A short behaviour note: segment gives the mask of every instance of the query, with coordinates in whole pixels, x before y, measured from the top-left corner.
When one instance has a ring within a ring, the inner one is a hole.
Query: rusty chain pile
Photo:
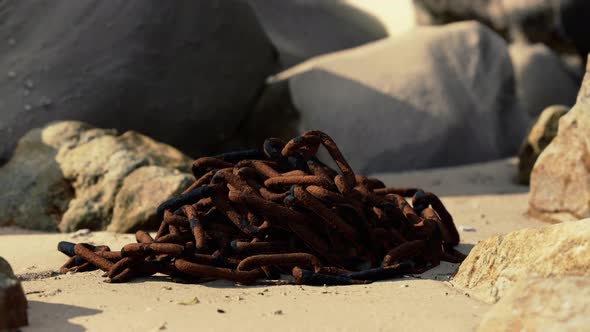
[[[224,279],[243,284],[279,284],[340,285],[364,283],[421,272],[438,265],[441,260],[460,263],[465,257],[453,248],[459,243],[459,236],[451,216],[436,195],[414,188],[388,188],[379,180],[355,174],[332,139],[323,132],[310,131],[287,142],[274,138],[266,139],[263,152],[256,150],[241,151],[197,159],[191,167],[196,181],[180,195],[162,204],[156,212],[162,223],[154,239],[145,231],[136,232],[137,243],[126,244],[120,251],[112,251],[106,246],[60,242],[57,249],[71,258],[59,269],[62,273],[100,269],[106,272],[107,282],[119,283],[160,273],[174,277],[202,281]],[[318,160],[316,154],[321,145],[326,148],[341,172],[337,172]],[[283,274],[292,274],[294,281],[280,280]],[[411,198],[411,204],[405,198]]]

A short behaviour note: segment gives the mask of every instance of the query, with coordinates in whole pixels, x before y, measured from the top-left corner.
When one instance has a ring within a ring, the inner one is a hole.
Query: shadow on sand
[[[48,331],[74,332],[79,331],[85,331],[86,329],[79,325],[70,322],[70,319],[82,316],[89,316],[98,314],[102,312],[101,310],[87,308],[65,304],[51,303],[36,301],[28,301],[29,325],[21,330],[24,331],[35,331],[39,330]]]

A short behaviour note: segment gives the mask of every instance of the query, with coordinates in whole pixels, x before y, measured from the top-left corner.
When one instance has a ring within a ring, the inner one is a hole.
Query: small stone
[[[81,229],[75,232],[70,234],[70,238],[75,239],[75,238],[84,237],[90,236],[91,233],[90,229],[84,228],[86,229]]]
[[[13,78],[16,77],[16,73],[13,71],[9,71],[7,74],[7,75],[9,78]]]
[[[23,107],[25,111],[30,111],[32,108],[33,107],[29,104],[25,104]]]
[[[226,313],[226,311],[222,309],[219,309],[218,307],[217,312],[218,313],[222,314]]]
[[[277,310],[272,313],[275,315],[283,315],[283,311],[281,310]]]
[[[474,232],[477,230],[474,227],[461,225],[460,227],[459,225],[459,229],[463,232]]]
[[[33,89],[34,87],[34,82],[30,79],[26,79],[28,80],[25,80],[24,84],[27,89]]]
[[[186,301],[177,302],[177,304],[182,305],[192,305],[199,304],[200,302],[200,300],[196,297],[193,298],[193,299]]]

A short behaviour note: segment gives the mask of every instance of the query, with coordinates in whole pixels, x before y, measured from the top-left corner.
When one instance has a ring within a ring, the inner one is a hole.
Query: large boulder
[[[288,80],[292,101],[299,114],[299,130],[319,129],[329,133],[338,143],[353,167],[363,173],[370,173],[443,166],[496,159],[515,153],[528,125],[528,115],[519,109],[515,97],[513,71],[506,43],[488,28],[476,22],[463,22],[440,27],[420,27],[397,38],[384,40],[353,49],[317,57],[281,73],[271,79],[276,85]]]
[[[29,130],[56,120],[81,120],[99,127],[114,128],[123,131],[131,129],[173,145],[188,153],[218,149],[220,144],[231,138],[255,102],[267,76],[274,71],[277,64],[276,52],[248,4],[241,0],[203,1],[118,0],[112,1],[88,0],[77,1],[57,0],[52,2],[9,0],[0,2],[2,51],[0,55],[0,158],[7,158],[18,138]]]
[[[590,277],[574,277],[570,276],[557,278],[527,278],[518,282],[506,294],[484,317],[477,331],[482,332],[515,331],[586,331],[590,326]]]
[[[0,185],[3,189],[4,204],[0,205],[0,225],[16,225],[21,227],[37,229],[71,231],[82,228],[103,229],[110,223],[117,195],[127,176],[140,167],[152,165],[187,171],[191,163],[189,158],[174,148],[132,131],[119,135],[113,130],[98,129],[81,122],[66,121],[51,124],[41,129],[34,129],[22,138],[13,158],[0,169]]]
[[[536,116],[548,106],[558,104],[571,106],[575,103],[577,92],[579,88],[579,82],[576,76],[570,73],[562,61],[553,51],[543,44],[538,44],[532,45],[521,43],[515,43],[510,46],[509,49],[515,73],[517,97],[523,108],[526,111],[532,116]]]
[[[519,152],[518,179],[521,184],[529,184],[530,179],[530,175],[536,161],[542,152],[551,142],[557,134],[558,129],[559,119],[569,111],[569,107],[561,105],[555,105],[547,108],[541,113],[529,131],[521,147]]]
[[[590,277],[590,225],[590,219],[583,219],[544,227],[536,229],[526,229],[503,235],[494,236],[478,243],[471,251],[460,267],[452,281],[453,285],[486,302],[493,303],[502,298],[517,282],[535,277],[585,276]]]
[[[12,331],[28,324],[27,311],[27,301],[20,282],[13,272],[8,262],[1,257],[0,258],[0,331]]]
[[[293,0],[270,1],[264,0],[248,0],[254,9],[270,39],[278,49],[283,67],[287,67],[321,54],[328,53],[361,45],[387,36],[387,30],[377,18],[351,4],[341,1]]]
[[[536,162],[531,174],[531,187],[529,199],[530,211],[535,214],[541,214],[549,218],[565,214],[570,215],[575,218],[590,217],[590,138],[588,134],[590,130],[590,66],[589,66],[575,105],[568,113],[560,119],[557,135],[541,154]]]
[[[176,196],[189,186],[194,179],[190,174],[182,173],[175,169],[157,166],[145,166],[137,169],[127,176],[116,196],[114,204],[113,216],[112,221],[108,227],[108,231],[123,233],[136,231],[140,229],[157,229],[161,221],[157,219],[156,210],[159,205],[164,201]]]

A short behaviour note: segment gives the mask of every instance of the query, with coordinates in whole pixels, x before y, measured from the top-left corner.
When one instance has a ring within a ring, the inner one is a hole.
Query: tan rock
[[[492,303],[498,301],[518,281],[533,277],[568,276],[590,276],[590,219],[586,219],[548,226],[536,229],[526,229],[503,235],[495,236],[480,242],[474,247],[460,267],[452,282],[456,286],[486,302]]]
[[[576,104],[567,115],[560,118],[558,134],[555,138],[540,155],[531,174],[531,189],[529,203],[532,212],[545,214],[550,217],[552,213],[564,213],[569,214],[576,218],[590,217],[590,134],[590,84],[590,75],[587,70],[586,76],[580,90]]]
[[[116,195],[125,177],[137,168],[148,165],[155,165],[184,170],[188,170],[191,164],[191,159],[172,147],[135,132],[128,132],[118,136],[116,130],[94,128],[85,123],[74,121],[55,122],[43,128],[32,130],[20,139],[16,150],[11,160],[0,168],[0,201],[0,226],[14,225],[21,227],[50,231],[61,230],[68,231],[82,228],[103,229],[111,220]]]
[[[1,257],[0,258],[0,331],[9,331],[28,324],[27,313],[27,301],[20,282],[14,274],[8,262]]]
[[[536,161],[541,153],[551,142],[557,134],[559,119],[569,111],[569,107],[561,105],[553,105],[545,109],[539,116],[529,131],[519,151],[519,183],[528,184],[530,179],[530,175]]]
[[[133,132],[128,132],[120,136],[105,135],[76,146],[72,148],[65,147],[60,150],[56,158],[66,179],[71,182],[77,196],[70,201],[68,209],[64,214],[59,227],[63,231],[72,231],[83,228],[96,229],[103,229],[110,223],[112,216],[116,196],[125,178],[136,169],[145,166],[152,165],[187,168],[191,163],[190,159],[175,149],[165,144],[159,143],[143,135]]]
[[[120,232],[131,232],[141,229],[156,229],[161,221],[156,219],[156,209],[162,202],[171,198],[179,194],[190,185],[193,178],[190,174],[182,173],[177,170],[163,167],[153,166],[147,166],[135,170],[130,175],[126,177],[121,188],[116,197],[112,221],[108,228],[109,231]]]
[[[590,327],[590,277],[559,277],[557,278],[534,278],[522,280],[516,284],[506,294],[486,315],[478,328],[478,332],[507,331],[587,331]]]

